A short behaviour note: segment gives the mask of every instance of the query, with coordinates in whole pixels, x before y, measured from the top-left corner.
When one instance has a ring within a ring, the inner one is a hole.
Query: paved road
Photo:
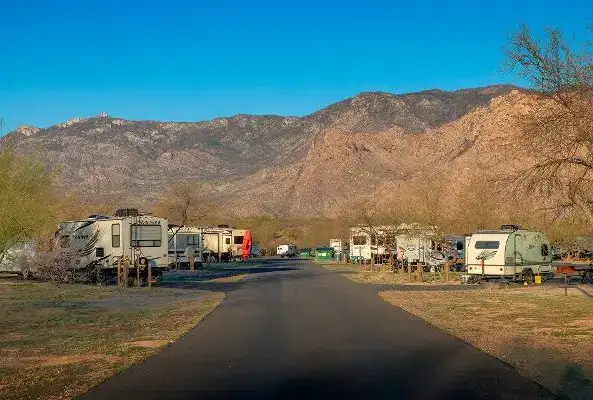
[[[251,275],[242,285],[229,285],[228,297],[221,306],[195,329],[148,361],[132,368],[99,386],[86,395],[86,399],[187,399],[220,398],[325,398],[458,399],[474,398],[489,399],[512,399],[553,398],[550,394],[536,384],[524,378],[504,363],[430,326],[421,320],[381,300],[371,286],[354,283],[339,275],[302,261],[285,261],[282,265],[299,268]],[[280,262],[270,262],[270,267],[278,267]]]

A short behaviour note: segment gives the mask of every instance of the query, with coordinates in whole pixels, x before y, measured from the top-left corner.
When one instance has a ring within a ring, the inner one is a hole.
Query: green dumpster
[[[299,257],[303,259],[307,259],[311,258],[312,254],[311,248],[302,248],[299,253]]]
[[[315,250],[315,260],[318,261],[332,261],[334,256],[334,249],[332,248],[324,247],[320,247]]]

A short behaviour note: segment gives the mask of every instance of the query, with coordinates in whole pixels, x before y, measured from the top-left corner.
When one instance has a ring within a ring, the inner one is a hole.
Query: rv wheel
[[[534,282],[534,275],[531,269],[529,269],[523,272],[523,278],[525,283],[529,285],[532,285]]]

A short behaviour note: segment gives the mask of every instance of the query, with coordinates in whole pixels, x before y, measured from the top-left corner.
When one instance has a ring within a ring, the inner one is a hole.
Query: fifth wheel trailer
[[[149,263],[154,271],[153,276],[159,275],[162,270],[168,268],[168,253],[167,242],[168,220],[148,214],[143,215],[134,209],[117,210],[114,216],[93,215],[84,220],[65,221],[59,224],[59,228],[56,234],[57,245],[64,251],[72,255],[72,266],[75,271],[84,271],[96,275],[97,280],[108,280],[111,276],[116,276],[118,261],[129,259],[132,266],[138,263],[141,267],[141,272],[145,272]]]

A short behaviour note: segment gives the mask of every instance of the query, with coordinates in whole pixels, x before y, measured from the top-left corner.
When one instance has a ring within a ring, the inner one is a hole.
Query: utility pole
[[[0,137],[2,137],[4,132],[3,131],[4,126],[5,122],[4,118],[0,116]]]

